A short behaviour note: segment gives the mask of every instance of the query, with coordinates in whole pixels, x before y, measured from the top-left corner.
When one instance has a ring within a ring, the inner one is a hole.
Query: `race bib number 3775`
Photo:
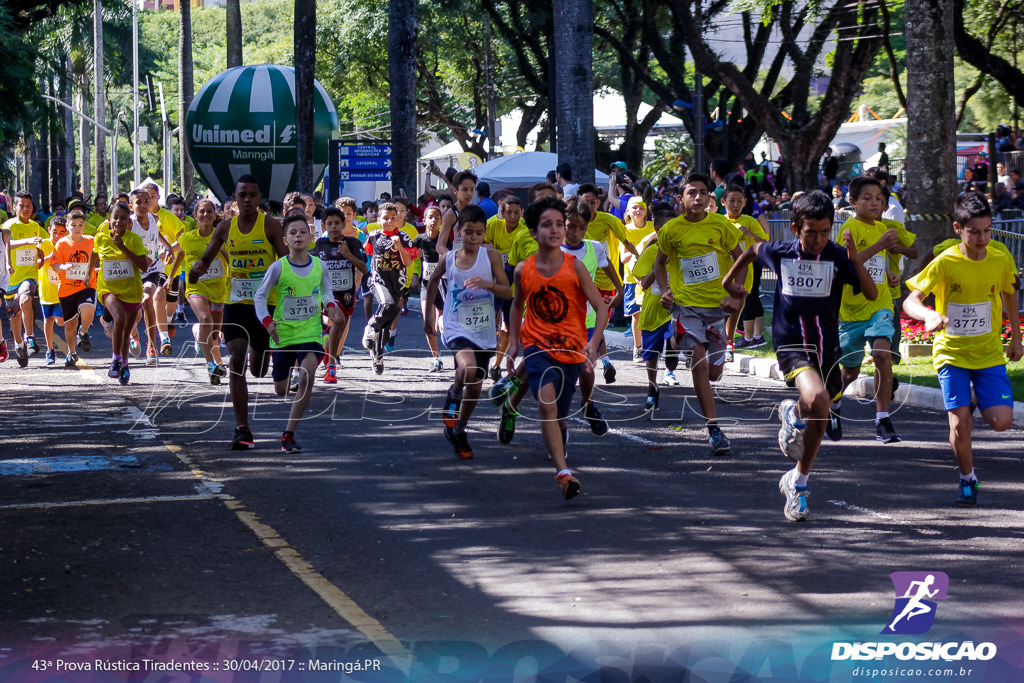
[[[947,303],[947,318],[946,333],[951,336],[978,336],[990,333],[992,328],[991,302],[987,301],[981,303],[967,304]]]

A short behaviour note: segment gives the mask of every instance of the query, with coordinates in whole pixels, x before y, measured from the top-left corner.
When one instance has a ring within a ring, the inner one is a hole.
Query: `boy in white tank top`
[[[477,206],[471,205],[464,208],[458,218],[463,241],[460,249],[448,252],[438,263],[427,286],[426,301],[432,301],[437,292],[441,278],[446,277],[448,284],[444,299],[444,342],[454,353],[455,379],[446,396],[444,410],[444,436],[452,443],[457,456],[466,460],[473,457],[465,429],[480,394],[488,363],[493,356],[497,344],[494,297],[506,299],[512,296],[500,254],[482,247],[486,231],[486,214]],[[435,308],[427,306],[424,315],[424,331],[434,331]]]

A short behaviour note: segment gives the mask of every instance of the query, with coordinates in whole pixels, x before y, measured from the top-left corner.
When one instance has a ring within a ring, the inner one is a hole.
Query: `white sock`
[[[876,412],[876,426],[882,419],[890,417],[889,416],[889,412]]]
[[[837,401],[832,403],[831,408],[833,410],[838,410],[841,406],[841,401]]]
[[[607,354],[603,356],[602,356],[600,360],[605,365],[609,365],[610,361]]]
[[[801,487],[806,487],[809,475],[810,474],[802,474],[799,469],[799,467],[795,467],[793,471],[794,475],[792,478],[792,482],[794,486]]]
[[[566,468],[558,472],[556,476],[560,476],[564,474],[567,475],[572,475],[572,473],[570,469]]]
[[[977,481],[977,476],[976,478],[975,470],[972,468],[971,472],[965,475],[961,473],[960,476],[961,479],[971,482]]]

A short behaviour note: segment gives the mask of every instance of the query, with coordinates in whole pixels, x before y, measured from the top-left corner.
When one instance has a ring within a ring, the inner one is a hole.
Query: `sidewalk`
[[[752,356],[736,353],[734,361],[725,364],[726,369],[734,373],[750,375],[783,382],[783,377],[775,359]],[[931,387],[902,385],[897,389],[895,401],[897,404],[938,411],[945,412],[941,390]],[[873,377],[862,375],[847,388],[843,395],[866,398],[874,395]],[[609,348],[631,348],[633,344],[631,337],[626,337],[624,333],[615,331],[605,331],[605,341]],[[1013,427],[1024,428],[1024,402],[1014,401]]]

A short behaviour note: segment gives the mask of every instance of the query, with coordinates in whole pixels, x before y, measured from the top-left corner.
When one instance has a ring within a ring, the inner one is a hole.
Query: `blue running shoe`
[[[958,494],[956,500],[956,505],[960,507],[975,507],[977,504],[977,498],[978,484],[977,480],[971,481],[961,479],[959,483]]]

